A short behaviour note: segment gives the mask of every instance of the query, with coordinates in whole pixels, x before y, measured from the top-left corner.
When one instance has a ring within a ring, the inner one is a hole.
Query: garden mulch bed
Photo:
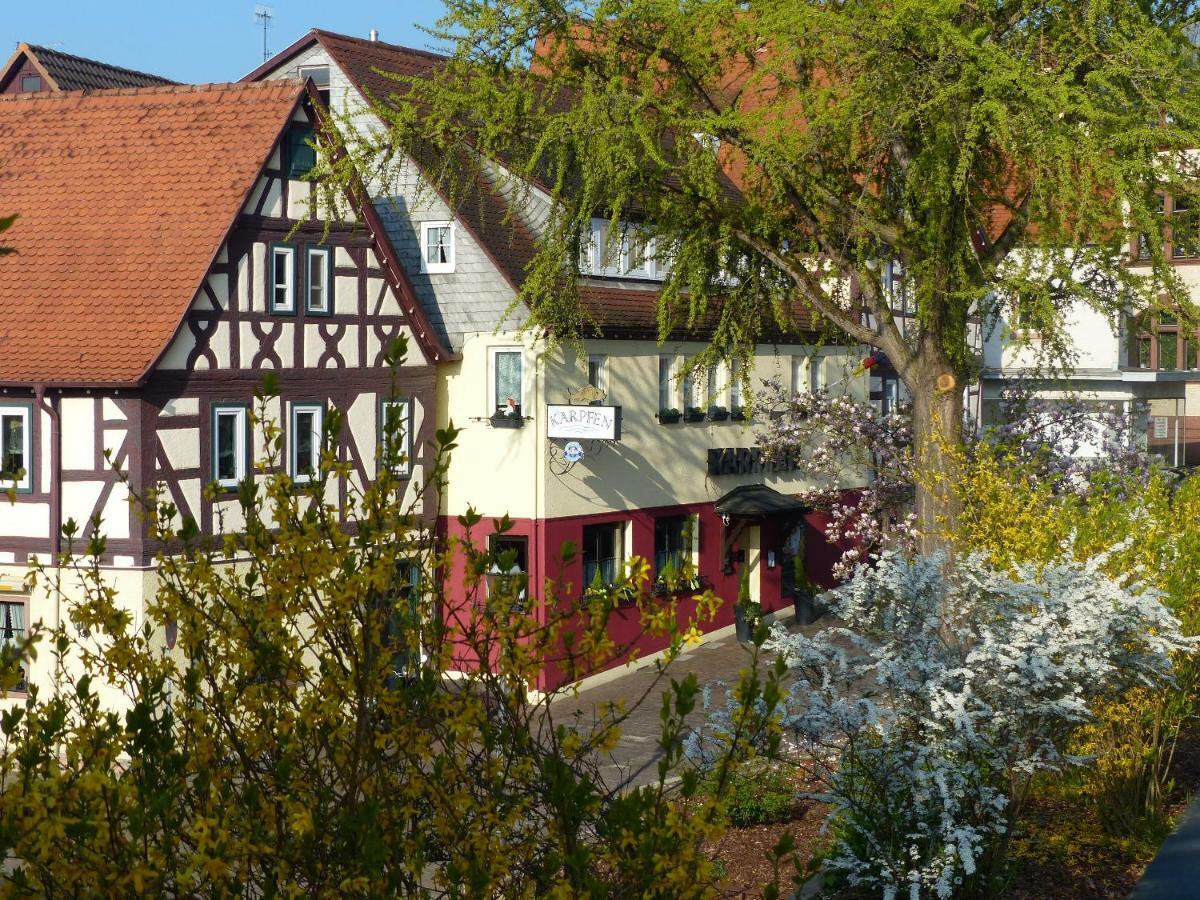
[[[1125,900],[1156,851],[1156,840],[1116,839],[1103,833],[1096,810],[1080,794],[1066,790],[1059,792],[1044,792],[1028,802],[1020,833],[1014,839],[1010,854],[1014,863],[1012,882],[1000,895],[1001,900]],[[807,863],[829,840],[822,830],[829,808],[809,801],[798,805],[793,819],[788,823],[728,828],[720,840],[706,849],[726,874],[725,898],[751,898],[761,896],[763,886],[772,880],[771,851],[785,831],[793,834],[801,866]],[[1171,812],[1173,821],[1186,809],[1190,799],[1200,788],[1200,727],[1181,735],[1173,769],[1175,787]],[[782,866],[780,881],[783,897],[788,895],[795,872],[794,866]]]

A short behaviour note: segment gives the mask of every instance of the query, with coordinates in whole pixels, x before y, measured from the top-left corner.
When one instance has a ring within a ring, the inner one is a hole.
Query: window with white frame
[[[742,376],[742,361],[737,358],[733,358],[730,362],[729,370],[730,374],[729,399],[731,410],[741,410],[744,406],[743,402],[741,378]]]
[[[0,488],[24,492],[32,490],[32,406],[23,404],[0,405],[0,483]]]
[[[686,413],[700,406],[693,363],[692,358],[684,358],[683,363],[682,392],[683,412]]]
[[[823,357],[819,354],[814,354],[808,361],[808,388],[810,392],[817,393],[825,388],[824,365]]]
[[[791,374],[792,394],[797,395],[811,390],[808,379],[809,363],[808,359],[802,355],[791,356]]]
[[[659,363],[658,387],[659,393],[659,411],[667,411],[674,408],[672,385],[672,358],[668,356],[659,356]]]
[[[407,477],[411,471],[412,435],[412,400],[404,398],[382,400],[380,408],[380,437],[382,464],[398,476]]]
[[[606,355],[592,354],[588,358],[588,383],[599,390],[606,393],[608,389],[607,368],[608,363]]]
[[[271,280],[269,300],[271,312],[278,313],[295,313],[295,279],[296,259],[295,248],[287,245],[272,245],[270,249],[270,272]]]
[[[422,261],[423,271],[430,273],[450,273],[454,271],[454,226],[452,222],[426,222],[421,224],[422,234]]]
[[[624,531],[626,523],[620,522],[592,525],[585,525],[582,530],[581,553],[583,565],[582,587],[586,589],[594,586],[605,587],[615,584],[623,573]]]
[[[653,277],[653,271],[654,263],[653,259],[652,240],[648,238],[637,228],[628,225],[624,238],[622,260],[623,274],[631,277],[644,278]]]
[[[492,413],[499,415],[522,416],[523,367],[523,351],[518,348],[509,349],[497,348],[492,350],[491,382],[492,388]]]
[[[27,597],[0,598],[0,646],[14,646],[27,636]],[[18,682],[9,690],[17,692],[25,692],[27,688],[25,667],[21,666],[18,673]]]
[[[241,404],[215,404],[212,410],[212,480],[222,488],[235,488],[246,477],[249,445],[249,425],[248,408]]]
[[[332,250],[327,247],[308,247],[307,252],[306,277],[306,310],[311,313],[326,314],[332,312]]]
[[[323,430],[324,406],[317,403],[292,403],[290,414],[290,475],[296,483],[307,483],[316,479],[319,472]]]

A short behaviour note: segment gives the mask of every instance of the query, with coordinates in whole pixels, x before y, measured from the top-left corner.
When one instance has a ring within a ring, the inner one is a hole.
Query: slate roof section
[[[297,81],[280,81],[258,84],[226,84],[19,95],[0,99],[0,200],[6,213],[19,215],[4,241],[18,253],[0,258],[0,383],[94,386],[135,386],[144,380],[179,328],[215,257],[305,90]]]
[[[32,57],[35,63],[52,81],[52,88],[61,91],[94,90],[164,86],[177,84],[173,81],[156,75],[136,71],[85,58],[50,48],[23,43],[19,47],[14,59],[23,53]]]

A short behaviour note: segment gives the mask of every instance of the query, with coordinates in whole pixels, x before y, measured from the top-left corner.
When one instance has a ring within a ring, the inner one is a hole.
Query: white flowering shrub
[[[1156,592],[1130,581],[1118,582],[1102,574],[1107,554],[1082,563],[1066,560],[1035,570],[1018,568],[1015,575],[989,568],[981,556],[969,556],[948,567],[945,557],[913,558],[888,550],[874,568],[861,567],[851,581],[825,598],[845,626],[827,628],[810,638],[776,628],[766,646],[782,655],[795,679],[785,703],[784,733],[826,788],[836,838],[826,868],[835,880],[889,897],[957,897],[986,889],[1002,864],[1007,843],[1032,776],[1086,762],[1065,755],[1070,733],[1091,718],[1090,704],[1136,683],[1159,685],[1171,680],[1173,654],[1193,648]]]

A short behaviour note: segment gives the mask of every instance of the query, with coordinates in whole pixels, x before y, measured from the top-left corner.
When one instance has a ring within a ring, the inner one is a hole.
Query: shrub
[[[962,557],[950,568],[943,556],[909,559],[889,551],[874,569],[860,568],[852,581],[832,594],[832,608],[847,627],[826,629],[811,638],[777,629],[768,646],[781,652],[795,676],[784,722],[812,775],[825,783],[833,809],[836,841],[825,863],[832,876],[891,898],[901,893],[947,897],[990,888],[999,873],[1008,840],[1035,774],[1061,771],[1083,761],[1067,754],[1068,741],[1092,717],[1092,706],[1135,685],[1162,686],[1172,677],[1172,653],[1192,650],[1157,591],[1126,579],[1118,581],[1103,574],[1111,556],[1101,553],[1084,564],[1067,559],[1039,566],[1013,565],[1011,571],[992,569],[981,554]]]
[[[791,767],[762,760],[747,763],[730,776],[724,797],[723,807],[729,823],[741,827],[786,822],[792,818],[797,805],[797,790],[795,784],[795,772]],[[720,796],[716,779],[710,775],[705,784],[707,792],[713,796]]]

